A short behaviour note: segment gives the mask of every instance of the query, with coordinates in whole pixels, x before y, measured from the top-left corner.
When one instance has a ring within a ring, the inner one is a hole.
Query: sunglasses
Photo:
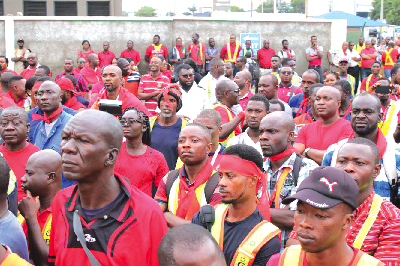
[[[79,61],[78,63],[82,64],[86,63],[86,61]]]
[[[179,75],[182,76],[184,78],[190,78],[194,77],[194,74],[182,74],[184,75]]]
[[[122,126],[126,124],[129,126],[134,125],[132,124],[137,123],[144,124],[140,121],[135,119],[131,119],[125,120],[127,119],[121,119],[120,122]]]
[[[283,75],[288,74],[286,75],[290,75],[293,73],[290,71],[282,71],[281,72]]]
[[[27,57],[27,59],[35,59],[37,57]]]

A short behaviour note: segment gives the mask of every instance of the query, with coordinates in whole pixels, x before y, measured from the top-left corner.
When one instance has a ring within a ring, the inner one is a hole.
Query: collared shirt
[[[142,77],[139,84],[138,91],[142,91],[141,90],[145,93],[151,93],[160,90],[164,89],[169,83],[169,79],[161,74],[156,78],[152,78],[151,74],[147,74]],[[145,102],[145,107],[150,111],[151,115],[156,115],[157,103],[155,100],[151,99],[146,99]]]
[[[291,57],[295,56],[295,53],[292,49],[288,49],[289,55],[286,50],[285,52],[283,49],[282,49],[276,54],[281,58],[293,58]]]
[[[271,68],[271,60],[272,56],[276,54],[274,49],[270,48],[266,49],[263,47],[257,51],[257,59],[261,68]]]
[[[85,80],[82,75],[74,71],[72,73],[68,74],[74,76],[77,82],[76,91],[79,92],[88,92],[89,90]],[[56,76],[55,81],[57,81],[64,76],[67,75],[65,71]]]
[[[41,212],[38,211],[37,214],[37,218],[41,233],[43,230],[49,217],[52,213],[52,206]],[[26,236],[27,241],[28,239],[28,230],[27,225],[25,220],[21,225],[22,225],[22,228]],[[46,241],[47,246],[50,243]],[[29,243],[28,241],[28,245],[29,247]]]
[[[40,65],[41,64],[37,64],[37,66],[33,68],[34,67],[29,66],[20,73],[20,76],[25,77],[23,78],[27,80],[31,77],[34,76],[37,69]]]
[[[89,221],[82,208],[78,187],[74,186],[60,191],[53,199],[53,217],[48,259],[48,265],[62,265],[66,266],[85,265],[90,265],[89,260],[73,230],[73,215],[76,210],[79,214],[88,248],[101,265],[116,265],[137,266],[158,265],[157,253],[159,242],[167,231],[166,221],[160,208],[156,202],[133,186],[124,177],[114,174],[122,191],[122,196],[116,199],[115,203],[96,215]]]
[[[358,51],[355,49],[350,50],[349,48],[350,63],[350,67],[356,67],[358,64],[358,62],[351,59],[351,58],[356,57],[356,58],[360,58],[360,54],[359,51]]]
[[[242,48],[239,44],[239,43],[234,42],[236,43],[232,44],[228,43],[223,46],[221,50],[220,57],[222,59],[226,61],[229,60],[228,52],[227,47],[227,45],[230,45],[231,58],[233,62],[234,61],[234,57],[236,48],[236,45],[239,45],[237,55],[238,58],[239,56],[239,54],[242,49]]]
[[[25,59],[29,56],[30,52],[29,50],[24,47],[21,49],[18,48],[14,50],[14,56],[17,57],[23,56]],[[24,62],[20,61],[16,61],[18,62],[14,62],[14,71],[18,73],[19,75],[24,69]]]
[[[127,49],[126,49],[122,51],[120,55],[120,58],[131,58],[134,62],[136,66],[137,64],[137,62],[141,61],[141,58],[139,52],[133,49],[130,51]]]
[[[220,53],[220,50],[214,46],[213,48],[211,47],[207,47],[206,52],[207,56],[208,55],[214,56]],[[210,64],[209,64],[211,60],[206,60],[206,71],[210,71]]]
[[[148,46],[145,52],[145,55],[149,57],[149,62],[151,61],[152,57],[156,56],[167,57],[169,53],[167,47],[164,45],[160,44],[158,45],[162,45],[161,46],[158,52],[153,45]]]
[[[210,72],[207,75],[202,78],[198,85],[200,87],[205,89],[207,93],[208,97],[210,101],[210,104],[214,104],[217,100],[216,99],[216,94],[215,90],[217,82],[221,80],[230,80],[223,75],[216,79],[212,76]]]
[[[249,128],[247,128],[246,131],[230,139],[229,140],[227,146],[227,147],[238,144],[244,144],[250,146],[254,148],[263,156],[262,150],[260,145],[260,141],[259,141],[256,143],[250,138],[248,134]]]
[[[343,49],[338,49],[340,50],[329,50],[329,52],[331,55],[331,59],[333,64],[338,67],[339,65],[339,60],[343,58],[345,58],[350,61],[351,60],[349,48],[344,51]]]
[[[249,93],[247,93],[242,97],[239,99],[239,103],[242,108],[242,110],[245,110],[246,108],[247,103],[252,96],[253,96],[255,95],[251,92],[250,88],[248,92]]]
[[[313,48],[311,46],[306,49],[306,54],[309,54],[311,56],[315,56],[319,53],[316,52],[320,51],[323,52],[323,48],[322,46],[318,46],[317,49]],[[309,66],[321,66],[321,58],[316,58],[311,61],[309,61]]]
[[[170,51],[168,56],[169,58],[169,60],[180,59],[180,63],[173,63],[173,65],[176,72],[178,66],[182,64],[184,59],[186,59],[188,56],[188,50],[183,46],[182,45],[182,50],[183,58],[181,58],[177,47],[175,45]]]
[[[206,48],[205,44],[201,43],[196,44],[192,43],[188,46],[188,49],[190,54],[190,58],[192,58],[198,65],[202,65],[204,61],[205,57]],[[200,49],[201,50],[201,54],[200,51]],[[200,48],[201,45],[201,49]],[[204,53],[204,57],[203,55]]]
[[[204,88],[200,88],[194,81],[193,84],[189,91],[185,91],[184,89],[180,89],[180,90],[182,94],[182,107],[177,113],[177,115],[182,115],[186,116],[190,118],[190,120],[194,120],[200,112],[210,107],[211,107],[208,99],[206,90]]]
[[[377,58],[367,59],[363,59],[361,56],[361,67],[364,68],[371,68],[373,63],[377,60]],[[371,47],[372,48],[367,49],[367,48],[362,49],[360,53],[360,56],[365,55],[372,55],[376,53],[377,53],[375,49]]]
[[[284,86],[281,82],[278,87],[278,98],[283,101],[287,103],[290,99],[290,95],[293,89],[292,97],[298,94],[302,93],[302,88],[294,86],[291,82],[289,85],[290,86]]]
[[[102,51],[98,53],[99,65],[100,70],[102,67],[110,65],[112,61],[112,59],[116,57],[114,53],[111,51],[106,52]]]

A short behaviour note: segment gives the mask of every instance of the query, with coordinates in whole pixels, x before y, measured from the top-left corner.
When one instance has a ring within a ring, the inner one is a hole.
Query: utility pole
[[[253,0],[251,0],[251,16],[252,18],[253,10]]]
[[[383,18],[384,4],[384,0],[381,0],[381,4],[380,15],[380,22],[384,23],[383,22]],[[382,38],[383,40],[382,35],[382,25],[380,28],[379,43],[381,43]]]
[[[273,5],[274,3],[274,13],[277,13],[276,6],[276,0],[274,0]]]

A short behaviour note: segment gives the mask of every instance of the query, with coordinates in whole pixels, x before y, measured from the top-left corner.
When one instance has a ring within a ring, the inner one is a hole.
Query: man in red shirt
[[[92,87],[92,86],[101,80],[101,68],[98,67],[99,63],[99,60],[97,55],[95,54],[91,54],[88,56],[89,64],[82,69],[79,74],[82,75],[89,88],[90,91]]]
[[[251,73],[243,71],[239,71],[234,78],[234,82],[238,85],[239,89],[239,103],[243,110],[247,109],[246,108],[247,103],[252,96],[254,95],[251,91],[251,86],[252,78]]]
[[[24,77],[26,80],[35,75],[36,69],[39,67],[38,60],[36,53],[30,53],[27,58],[28,66],[27,68],[20,73],[20,75]]]
[[[74,70],[74,72],[79,73],[80,73],[80,72],[86,65],[86,61],[84,57],[78,57],[77,62],[77,66]]]
[[[312,159],[321,165],[325,150],[332,144],[336,143],[341,140],[349,137],[353,131],[350,122],[340,117],[338,112],[340,105],[341,94],[336,88],[330,87],[322,87],[317,91],[314,104],[317,115],[322,119],[309,124],[307,124],[302,128],[301,128],[297,136],[294,146],[298,152],[303,154],[308,158]]]
[[[169,83],[169,79],[161,74],[160,70],[162,61],[159,57],[153,57],[150,62],[150,74],[145,75],[141,78],[138,90],[138,98],[145,102],[145,106],[150,112],[152,116],[157,114],[156,110],[157,108],[157,102],[158,96],[161,92]]]
[[[260,67],[260,77],[264,74],[270,72],[271,72],[271,60],[272,56],[276,54],[274,49],[273,49],[269,47],[270,43],[269,40],[264,40],[263,43],[263,47],[257,51],[257,61]]]
[[[169,53],[167,47],[160,43],[160,37],[159,35],[155,35],[153,38],[153,44],[147,47],[145,54],[145,60],[150,63],[151,63],[152,58],[155,57],[159,56],[160,57],[164,57],[167,62],[168,60],[168,55]]]
[[[63,130],[63,139],[60,145],[62,161],[62,170],[66,179],[76,181],[77,185],[61,190],[54,198],[52,205],[52,227],[49,246],[48,265],[62,265],[66,266],[83,265],[113,265],[140,266],[153,265],[158,266],[157,255],[157,249],[161,239],[167,231],[165,219],[160,209],[152,199],[135,188],[123,177],[114,173],[114,168],[123,139],[123,130],[121,125],[115,117],[108,113],[94,110],[89,110],[79,113],[72,118]],[[91,253],[93,257],[91,262],[87,256]],[[86,245],[87,249],[86,253],[81,245]]]
[[[114,53],[111,51],[109,51],[110,45],[107,41],[103,43],[103,51],[102,51],[98,53],[99,64],[99,68],[101,69],[105,66],[111,65],[112,59],[116,57]]]
[[[192,42],[188,47],[189,54],[189,58],[191,58],[197,63],[198,67],[199,73],[205,74],[205,56],[206,48],[205,44],[199,42],[199,34],[195,33],[192,36]]]
[[[74,61],[71,59],[66,58],[64,62],[64,72],[63,72],[56,76],[55,81],[56,82],[61,78],[64,76],[69,75],[75,77],[76,81],[76,91],[81,92],[88,92],[89,90],[87,85],[82,75],[77,72],[76,73],[76,69],[74,69]]]
[[[136,72],[132,72],[130,64],[127,59],[123,58],[119,58],[117,62],[118,67],[121,69],[123,78],[124,78],[124,88],[125,88],[130,92],[136,96],[137,96],[138,92],[139,82],[140,84],[140,79],[141,75]]]
[[[98,109],[100,99],[118,100],[122,102],[122,107],[123,111],[129,107],[133,107],[137,108],[145,113],[150,117],[150,113],[140,100],[126,89],[120,86],[123,79],[121,70],[117,66],[109,65],[103,69],[102,79],[103,81],[104,87],[99,94],[92,98],[88,106],[94,109]]]
[[[372,72],[371,68],[373,63],[377,60],[378,54],[378,53],[372,45],[370,40],[366,40],[368,41],[365,41],[365,48],[361,50],[360,54],[361,58],[361,80],[362,80],[371,74],[372,74]]]
[[[302,89],[293,85],[292,82],[293,73],[292,68],[288,67],[282,67],[279,74],[280,80],[281,82],[278,87],[278,95],[279,99],[287,103],[288,103],[291,98],[295,95],[302,93]]]
[[[7,93],[4,97],[8,97],[12,100],[14,101],[15,105],[16,105],[21,108],[25,109],[25,100],[27,96],[25,89],[26,80],[21,76],[12,76],[9,80],[9,90]],[[26,107],[29,108],[29,106]]]
[[[41,149],[26,141],[26,135],[29,130],[28,117],[27,113],[21,108],[16,106],[12,106],[3,110],[2,114],[0,116],[0,134],[4,142],[0,147],[0,151],[4,158],[5,158],[17,180],[18,192],[18,202],[26,195],[21,187],[21,179],[25,173],[25,167],[29,157],[34,153]]]
[[[62,162],[61,157],[55,150],[46,149],[32,154],[28,160],[26,166],[26,173],[21,180],[23,188],[27,196],[22,199],[18,207],[20,211],[18,218],[28,241],[28,246],[31,258],[35,265],[46,265],[48,257],[48,246],[50,241],[52,214],[52,204],[54,196],[62,189],[62,171],[61,166]],[[37,197],[37,200],[33,199]]]
[[[5,72],[7,73],[2,74],[0,78],[1,85],[0,92],[0,107],[4,109],[5,108],[12,106],[15,106],[15,104],[14,100],[9,97],[8,96],[7,94],[9,90],[9,80],[12,76],[16,76],[14,74],[10,72]]]
[[[72,82],[70,79],[66,78],[62,78],[58,80],[57,79],[56,83],[60,88],[62,92],[62,104],[67,107],[77,111],[80,111],[86,109],[86,108],[83,104],[78,101],[76,95],[77,95]]]
[[[225,61],[232,61],[230,62],[236,63],[236,59],[239,57],[239,53],[242,49],[242,48],[239,43],[236,42],[236,35],[232,34],[230,36],[230,42],[224,45],[221,50],[220,57],[221,58]]]
[[[398,49],[395,49],[395,45],[393,41],[390,41],[388,44],[387,49],[382,55],[382,63],[384,66],[384,71],[386,79],[391,77],[390,72],[391,70],[394,66],[394,62],[396,62],[399,57],[399,53]]]
[[[139,52],[133,49],[134,45],[133,41],[129,40],[127,43],[127,49],[123,50],[120,55],[120,58],[131,58],[134,62],[135,66],[138,67],[141,61],[141,58]]]
[[[4,56],[0,56],[0,64],[2,68],[1,73],[2,74],[6,72],[10,72],[14,74],[14,75],[18,75],[15,71],[8,69],[8,58]]]
[[[360,92],[363,92],[368,91],[369,88],[376,83],[379,78],[381,78],[380,71],[381,73],[381,63],[377,61],[373,62],[370,69],[372,70],[371,74],[366,77],[362,79],[361,87],[360,88]]]

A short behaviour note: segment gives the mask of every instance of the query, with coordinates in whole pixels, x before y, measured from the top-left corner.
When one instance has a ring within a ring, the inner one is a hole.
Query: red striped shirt
[[[138,88],[139,91],[143,91],[145,93],[151,93],[165,88],[169,83],[169,82],[168,78],[160,74],[157,78],[154,79],[151,75],[152,74],[147,74],[142,77]],[[157,103],[155,100],[151,99],[147,99],[146,101],[145,99],[145,106],[150,112],[153,116],[157,114],[155,110],[157,109]]]

